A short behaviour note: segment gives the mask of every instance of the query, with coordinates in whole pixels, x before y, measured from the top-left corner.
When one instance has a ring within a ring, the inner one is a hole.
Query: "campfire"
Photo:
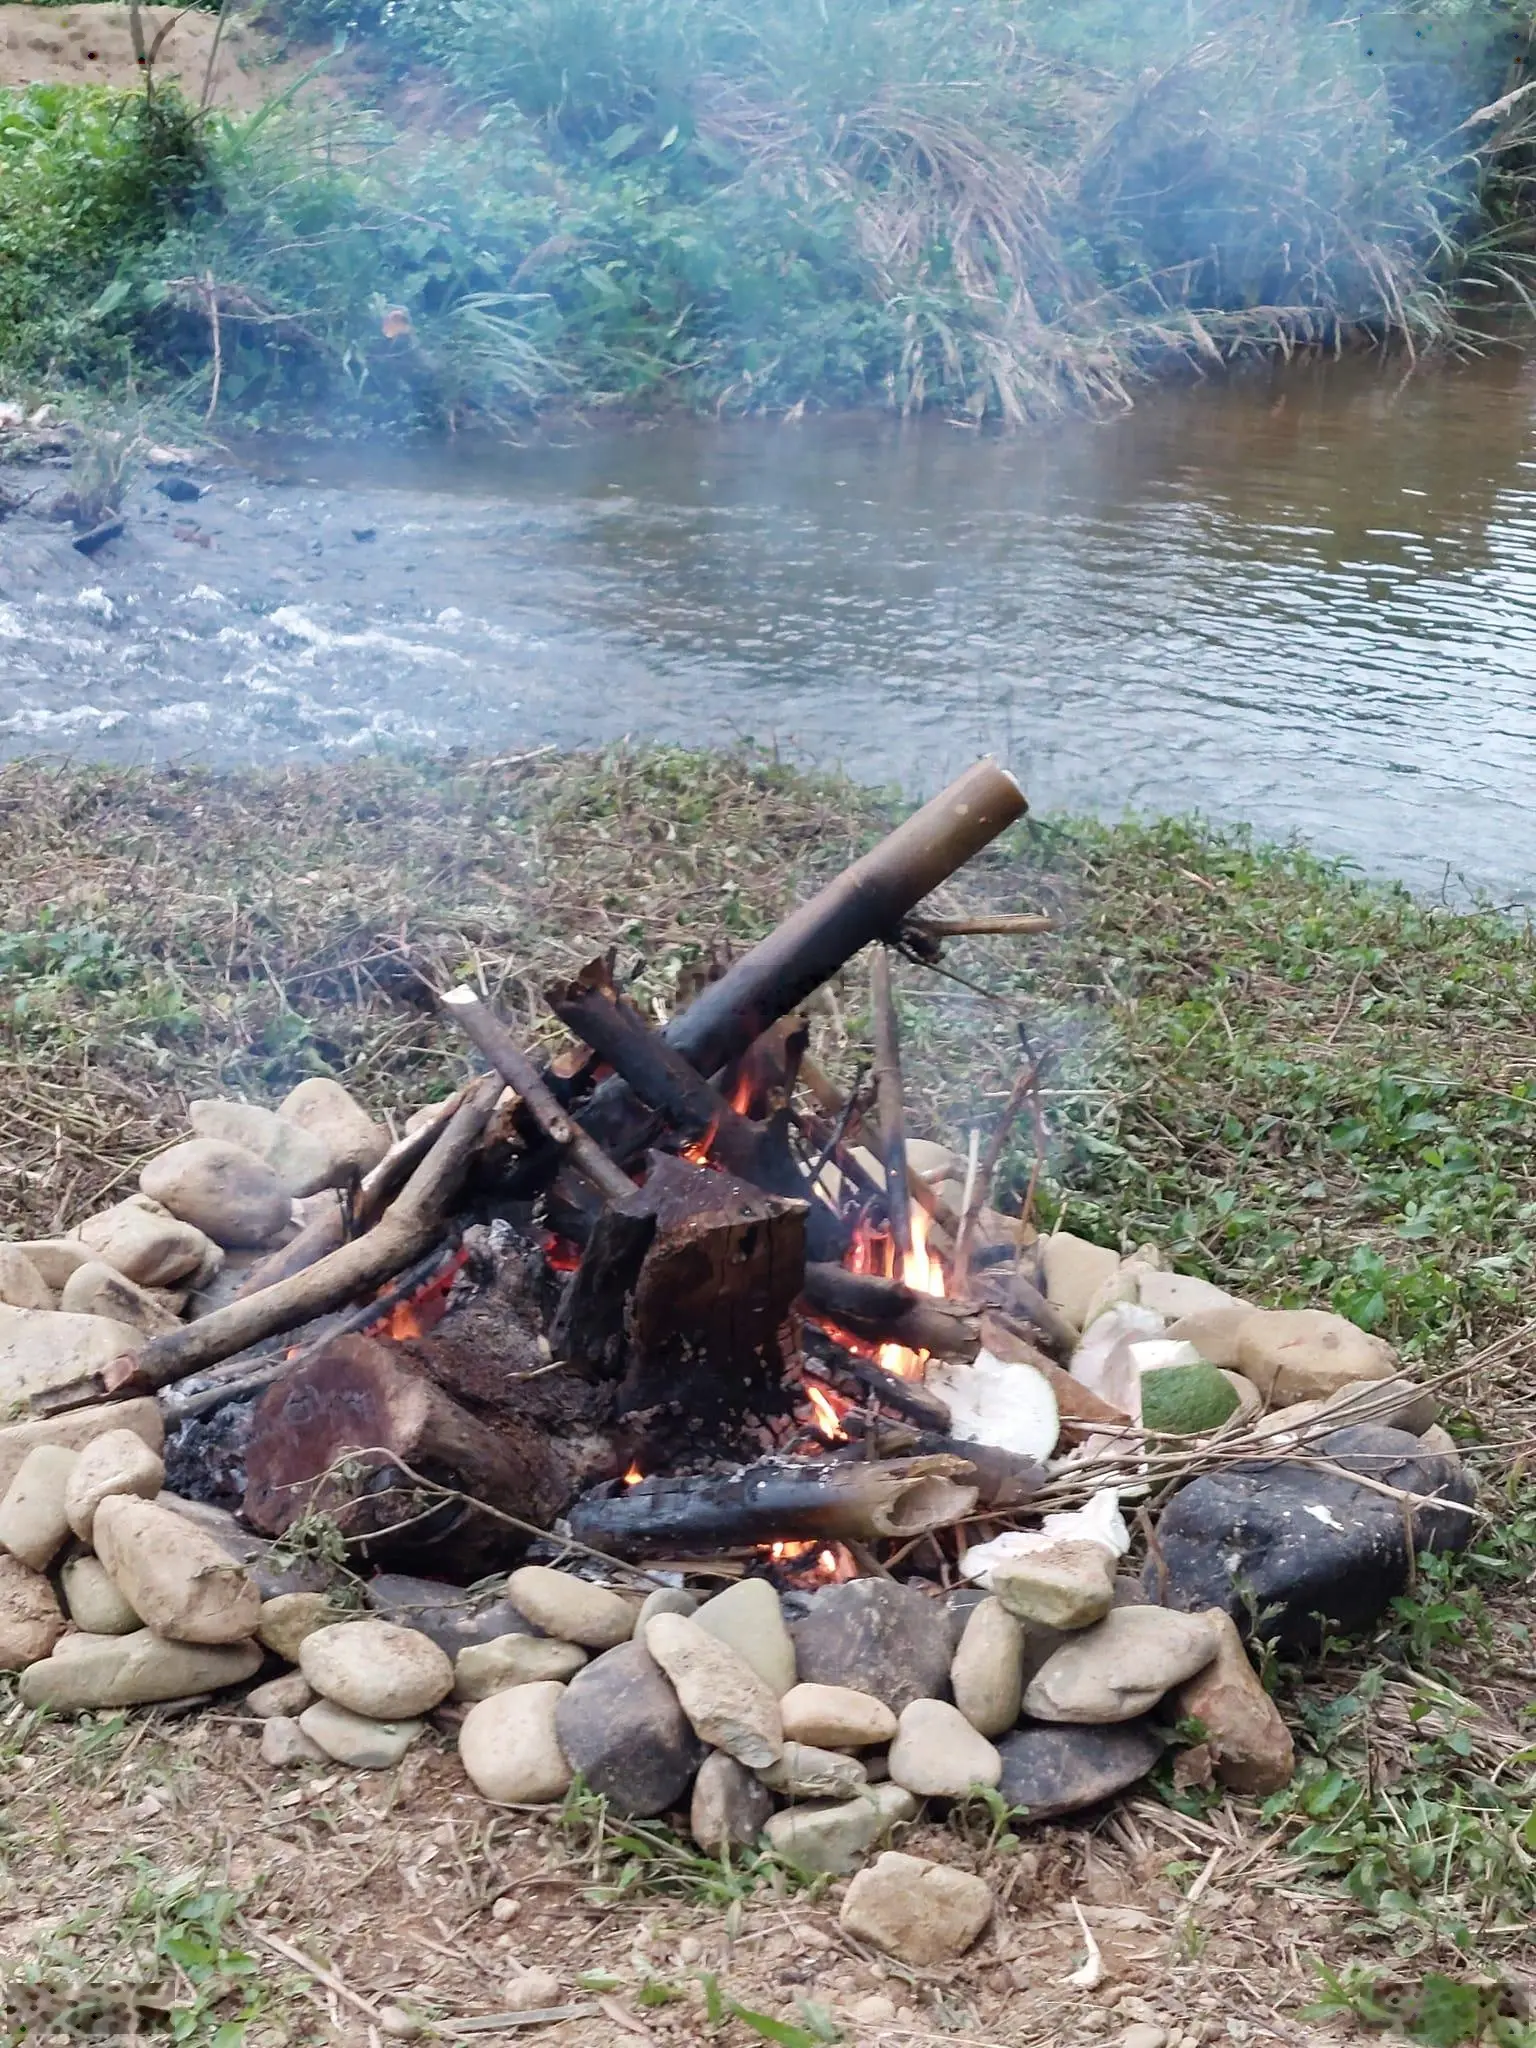
[[[1432,1438],[1433,1393],[1402,1378],[1387,1347],[1326,1312],[1256,1309],[1195,1278],[1034,1225],[1046,1057],[1026,1042],[1003,1112],[961,1152],[910,1137],[892,956],[935,967],[954,936],[1049,930],[1031,913],[941,919],[924,902],[1025,810],[1013,778],[981,762],[659,1024],[630,1000],[607,958],[542,993],[569,1046],[541,1064],[473,986],[423,989],[487,1068],[388,1144],[335,1084],[305,1084],[279,1112],[194,1104],[194,1137],[146,1167],[141,1195],[47,1244],[8,1248],[35,1278],[6,1282],[31,1418],[0,1433],[0,1537],[29,1576],[6,1596],[30,1614],[22,1695],[59,1706],[151,1700],[250,1680],[267,1651],[301,1667],[250,1694],[271,1760],[385,1755],[377,1730],[458,1714],[465,1770],[493,1800],[557,1799],[576,1771],[630,1815],[684,1808],[710,1850],[766,1837],[799,1865],[846,1872],[929,1800],[994,1786],[1038,1819],[1094,1803],[1150,1770],[1175,1719],[1205,1726],[1204,1771],[1246,1790],[1284,1782],[1291,1742],[1247,1661],[1235,1622],[1299,1640],[1380,1610],[1425,1544],[1465,1541],[1467,1490],[1449,1439]],[[343,1619],[321,1590],[280,1587],[270,1564],[323,1525],[380,1613],[403,1573],[454,1623],[412,1631],[409,1622]],[[840,1088],[814,1059],[805,1005],[868,949],[869,1067]],[[69,1588],[99,1561],[128,1621],[113,1652]],[[993,1204],[1010,1137],[1033,1127],[1036,1168],[1012,1214]],[[61,1495],[51,1542],[17,1535],[47,1485]],[[203,1544],[240,1583],[212,1620]],[[397,1674],[380,1692],[352,1669],[358,1656]],[[500,1604],[461,1590],[511,1570]],[[1147,1553],[1139,1580],[1124,1570],[1135,1524]],[[304,1632],[270,1609],[315,1601]],[[98,1465],[88,1510],[69,1505]]]

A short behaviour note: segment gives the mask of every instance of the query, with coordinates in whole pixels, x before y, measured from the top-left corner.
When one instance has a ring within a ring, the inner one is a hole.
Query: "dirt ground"
[[[0,87],[22,87],[34,83],[90,84],[125,88],[136,87],[141,75],[131,41],[127,6],[107,3],[56,8],[22,4],[0,4]],[[277,60],[271,41],[234,10],[227,16],[209,96],[210,103],[236,112],[252,112],[304,74],[308,66],[299,60]],[[177,83],[193,103],[202,103],[217,19],[212,12],[149,5],[143,9],[146,41],[151,42],[171,23],[155,65],[157,77]]]
[[[127,2033],[188,1993],[185,1983],[144,1981],[146,1939],[132,1900],[141,1886],[164,1902],[212,1885],[250,1896],[225,1932],[229,1949],[252,1958],[261,2014],[252,2020],[246,2048],[315,2041],[375,2048],[406,2011],[430,2034],[470,2039],[528,2025],[508,2012],[505,1987],[530,1965],[555,1971],[569,2017],[536,2027],[549,2048],[609,2048],[626,2039],[744,2045],[765,2036],[744,2019],[709,2026],[703,1977],[756,2016],[800,2028],[819,2006],[847,2048],[906,2048],[929,2041],[961,2048],[1090,2048],[1141,2022],[1164,2027],[1172,2048],[1231,2041],[1300,2043],[1347,2039],[1291,2018],[1317,1980],[1310,1957],[1346,1941],[1348,1905],[1254,1883],[1269,1862],[1267,1841],[1228,1808],[1194,1820],[1146,1798],[1093,1825],[1041,1829],[1018,1856],[990,1859],[942,1825],[917,1828],[905,1844],[916,1853],[986,1871],[1005,1906],[964,1964],[941,1971],[911,1970],[862,1948],[838,1929],[839,1883],[818,1898],[758,1891],[735,1909],[654,1895],[603,1897],[576,1850],[544,1816],[488,1808],[466,1785],[445,1734],[431,1734],[396,1772],[374,1776],[320,1766],[273,1773],[257,1760],[256,1722],[202,1714],[167,1725],[148,1717],[55,1728],[5,1760],[9,1874],[0,1886],[0,1940],[11,1957],[32,1956],[60,2000],[86,1985],[107,1995],[102,2019]],[[1088,1989],[1068,1983],[1086,1957],[1079,1908],[1103,1956],[1103,1981]],[[144,2003],[111,1987],[132,1984],[135,1962]]]

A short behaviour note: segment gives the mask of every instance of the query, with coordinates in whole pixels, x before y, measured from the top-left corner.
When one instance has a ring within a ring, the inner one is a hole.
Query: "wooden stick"
[[[968,1286],[971,1250],[977,1224],[990,1196],[992,1184],[1003,1150],[1018,1114],[1038,1076],[1039,1062],[1033,1061],[1018,1073],[1007,1101],[990,1137],[973,1180],[956,1237],[952,1266],[952,1283],[956,1293],[963,1294]]]
[[[963,1457],[943,1456],[877,1462],[769,1459],[724,1476],[677,1476],[644,1481],[605,1499],[586,1498],[573,1506],[568,1517],[573,1534],[626,1557],[665,1556],[693,1550],[703,1555],[780,1540],[910,1537],[965,1519],[977,1502],[973,1465]]]
[[[1059,920],[1053,916],[1038,914],[985,914],[947,918],[916,913],[905,922],[907,927],[914,927],[925,937],[940,939],[977,935],[1027,936],[1051,932],[1058,928]]]
[[[499,1076],[486,1076],[470,1088],[445,1130],[393,1205],[369,1234],[337,1249],[311,1267],[257,1294],[237,1300],[189,1325],[151,1340],[139,1354],[128,1356],[106,1375],[106,1384],[83,1398],[101,1399],[103,1391],[127,1394],[160,1388],[354,1300],[361,1293],[389,1279],[429,1249],[461,1184],[503,1087]]]
[[[873,1071],[879,1124],[880,1152],[884,1168],[887,1213],[898,1268],[903,1270],[913,1248],[905,1130],[905,1116],[898,1027],[892,989],[888,949],[877,945],[871,957],[870,988],[874,1045]]]
[[[572,1162],[608,1200],[622,1200],[634,1191],[634,1183],[583,1128],[562,1109],[537,1069],[496,1016],[468,986],[460,985],[441,994],[440,1001],[447,1015],[460,1027],[491,1063],[504,1082],[516,1091],[538,1126],[553,1143],[569,1153]]]
[[[968,1304],[927,1296],[893,1279],[852,1273],[843,1268],[813,1261],[806,1264],[802,1301],[805,1314],[831,1325],[873,1344],[889,1342],[940,1357],[970,1360],[981,1347],[981,1312]]]

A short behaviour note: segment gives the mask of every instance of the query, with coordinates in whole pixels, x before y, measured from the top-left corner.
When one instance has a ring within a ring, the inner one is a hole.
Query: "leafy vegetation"
[[[1408,0],[1394,13],[1364,17],[1327,6],[1278,12],[1241,0],[1160,0],[1128,12],[1084,0],[1067,9],[1014,0],[775,0],[754,10],[703,0],[282,0],[275,18],[294,38],[348,38],[348,92],[390,106],[394,77],[429,69],[451,94],[446,136],[427,147],[380,117],[273,104],[255,117],[193,116],[163,92],[153,130],[127,98],[55,87],[0,99],[0,253],[6,314],[0,374],[36,389],[107,375],[124,394],[168,391],[259,420],[307,413],[412,426],[549,405],[791,407],[870,402],[1022,419],[1066,404],[1113,405],[1148,367],[1265,347],[1398,334],[1417,344],[1448,339],[1467,308],[1522,287],[1527,100],[1467,125],[1518,73],[1526,27],[1504,0]]]

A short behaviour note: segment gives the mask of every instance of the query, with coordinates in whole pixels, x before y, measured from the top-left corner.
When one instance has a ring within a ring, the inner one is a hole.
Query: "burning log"
[[[627,1366],[618,1401],[620,1415],[667,1408],[687,1415],[691,1429],[722,1428],[738,1422],[749,1407],[764,1415],[783,1405],[784,1360],[780,1337],[803,1280],[806,1204],[767,1194],[733,1177],[665,1154],[652,1153],[644,1187],[633,1201],[655,1217],[655,1234],[636,1277],[627,1317]]]
[[[922,1294],[897,1280],[850,1272],[843,1268],[815,1262],[806,1266],[803,1301],[806,1313],[873,1344],[894,1344],[911,1351],[957,1359],[972,1359],[981,1345],[981,1311],[968,1305]]]
[[[990,759],[972,767],[733,964],[668,1025],[662,1035],[699,1073],[711,1076],[745,1054],[754,1041],[778,1019],[793,1010],[871,941],[893,937],[914,907],[1026,811],[1026,799],[1014,778]],[[647,1115],[625,1082],[616,1076],[603,1083],[580,1114],[583,1125],[619,1159],[642,1147]]]
[[[512,1507],[526,1520],[547,1527],[583,1478],[538,1425],[498,1418],[495,1428],[472,1415],[424,1375],[408,1368],[398,1350],[365,1337],[350,1334],[336,1339],[265,1393],[255,1412],[247,1455],[246,1518],[260,1532],[278,1536],[308,1511],[330,1513],[349,1538],[367,1543],[370,1557],[402,1553],[471,1578],[508,1553],[507,1527],[475,1510],[473,1500]],[[433,1482],[470,1498],[420,1511],[396,1460]]]
[[[351,1302],[389,1279],[430,1248],[463,1181],[502,1087],[499,1077],[485,1077],[470,1089],[394,1204],[366,1236],[341,1246],[306,1269],[255,1294],[236,1300],[193,1323],[153,1339],[112,1382],[109,1391],[128,1393],[160,1388]],[[101,1388],[82,1389],[82,1400],[101,1398]]]
[[[660,1477],[579,1502],[570,1513],[571,1532],[582,1541],[629,1559],[685,1554],[709,1555],[781,1541],[908,1539],[966,1518],[977,1502],[974,1468],[967,1458],[946,1456],[875,1462],[766,1460],[722,1477]]]

